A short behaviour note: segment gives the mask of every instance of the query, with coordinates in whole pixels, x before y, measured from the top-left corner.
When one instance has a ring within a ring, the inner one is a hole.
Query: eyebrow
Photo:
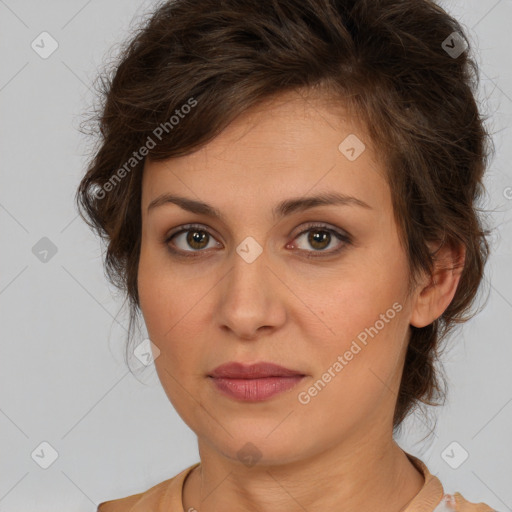
[[[373,208],[363,201],[355,197],[338,193],[324,193],[315,196],[291,198],[283,201],[273,208],[272,213],[274,218],[281,218],[302,211],[319,206],[329,205],[348,206],[357,206],[372,210]],[[197,214],[201,214],[218,218],[221,220],[226,220],[221,212],[213,206],[203,202],[180,196],[164,193],[151,201],[147,209],[148,213],[156,208],[169,203],[176,204],[184,210]]]

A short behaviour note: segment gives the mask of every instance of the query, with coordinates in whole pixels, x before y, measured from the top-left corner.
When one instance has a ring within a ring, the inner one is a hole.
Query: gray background
[[[112,45],[125,40],[131,27],[155,3],[130,0],[48,1],[0,0],[1,65],[0,70],[0,153],[1,157],[0,218],[2,244],[0,282],[1,346],[0,369],[0,511],[95,511],[98,502],[145,490],[199,460],[195,436],[177,415],[161,388],[152,365],[135,379],[122,359],[128,318],[121,312],[122,298],[108,286],[103,274],[99,242],[77,216],[72,199],[86,162],[87,141],[77,130],[83,112],[91,105],[91,82]],[[503,512],[512,510],[512,398],[510,322],[512,315],[512,196],[511,147],[512,87],[511,44],[512,0],[459,0],[441,4],[462,21],[477,51],[482,72],[481,97],[483,111],[491,116],[489,127],[494,134],[497,153],[486,178],[488,197],[483,207],[495,210],[489,220],[497,227],[486,278],[489,301],[485,310],[456,333],[444,359],[450,385],[449,404],[437,410],[437,429],[428,441],[421,441],[427,432],[423,419],[417,415],[406,422],[407,435],[399,440],[404,449],[420,457],[441,480],[447,492],[459,491],[470,501],[483,501]],[[43,59],[30,46],[42,31],[48,31],[60,46],[49,58]],[[457,470],[449,466],[441,454],[455,440],[470,456]],[[47,469],[42,469],[31,456],[35,449],[41,461],[50,453],[37,447],[45,440],[58,452],[58,459]],[[58,251],[43,263],[32,250],[43,236],[51,240]]]

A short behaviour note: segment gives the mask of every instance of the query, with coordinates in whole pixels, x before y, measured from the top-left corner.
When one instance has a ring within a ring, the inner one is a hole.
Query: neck
[[[364,511],[397,512],[403,510],[420,490],[424,483],[424,478],[394,441],[376,439],[366,435],[364,441],[345,443],[309,458],[282,464],[259,464],[249,467],[236,460],[229,459],[212,449],[210,445],[199,443],[201,463],[187,479],[183,493],[184,511],[198,509],[202,512],[216,512],[221,510],[289,512],[293,510],[319,510],[324,507],[345,512],[359,512]]]

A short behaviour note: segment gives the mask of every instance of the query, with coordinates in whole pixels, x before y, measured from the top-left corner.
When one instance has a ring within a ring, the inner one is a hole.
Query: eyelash
[[[346,246],[352,244],[352,240],[349,234],[331,228],[324,224],[312,223],[306,224],[305,228],[292,239],[294,240],[307,233],[314,230],[328,232],[341,242],[344,242],[337,249],[328,251],[322,250],[312,250],[310,251],[299,249],[300,252],[305,252],[305,258],[311,258],[324,257],[336,255],[344,250]],[[195,230],[207,233],[210,237],[215,238],[211,234],[203,225],[197,224],[188,224],[183,226],[178,230],[165,237],[164,244],[171,253],[178,256],[188,258],[200,257],[198,253],[207,251],[204,249],[186,251],[172,248],[170,244],[173,238],[180,234]]]

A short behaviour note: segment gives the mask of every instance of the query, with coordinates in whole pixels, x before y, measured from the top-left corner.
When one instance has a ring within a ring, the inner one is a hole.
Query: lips
[[[304,376],[304,373],[297,370],[289,369],[273,363],[267,362],[263,362],[247,365],[236,362],[229,362],[219,366],[209,374],[210,377],[217,378],[240,379],[257,379],[273,377],[291,377]]]
[[[242,402],[259,402],[267,400],[286,391],[290,390],[298,384],[305,378],[305,374],[297,370],[291,369],[269,362],[262,362],[248,365],[237,362],[230,362],[219,366],[208,375],[210,381],[218,391],[230,398]]]

